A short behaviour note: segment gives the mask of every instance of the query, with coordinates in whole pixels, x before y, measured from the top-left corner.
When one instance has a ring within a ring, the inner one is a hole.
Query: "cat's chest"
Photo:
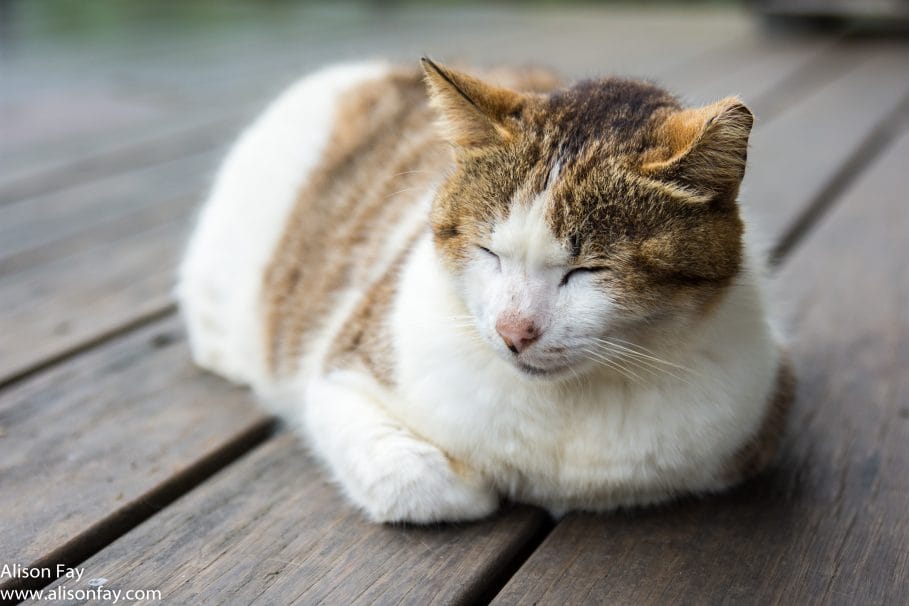
[[[518,380],[500,368],[497,359],[454,354],[437,332],[434,339],[423,339],[421,348],[415,340],[399,360],[397,393],[390,404],[393,413],[419,435],[494,480],[504,493],[532,502],[550,503],[551,498],[571,499],[618,490],[657,491],[685,479],[707,485],[725,460],[729,459],[760,423],[761,401],[734,395],[718,381],[652,382],[647,385],[604,382],[568,382],[553,384]]]
[[[582,385],[533,383],[516,381],[501,369],[490,368],[490,364],[454,358],[442,363],[428,350],[405,363],[399,388],[401,397],[396,400],[397,413],[416,431],[456,457],[464,459],[491,472],[510,469],[521,475],[569,478],[575,469],[590,470],[623,467],[635,461],[658,459],[668,436],[678,432],[672,427],[680,420],[664,414],[663,424],[653,418],[655,405],[661,394],[644,390],[630,391],[625,384]]]

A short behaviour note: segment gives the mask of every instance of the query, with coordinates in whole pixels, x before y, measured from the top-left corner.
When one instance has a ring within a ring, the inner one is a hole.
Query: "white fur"
[[[498,497],[491,485],[478,473],[460,477],[452,468],[446,455],[436,446],[418,437],[402,422],[395,419],[385,411],[385,406],[398,396],[390,393],[364,372],[338,371],[307,382],[303,428],[313,449],[328,467],[348,497],[374,521],[393,521],[404,520],[419,523],[485,517],[498,507]]]
[[[556,367],[568,372],[567,367],[583,366],[596,344],[582,337],[594,334],[594,328],[606,326],[613,318],[612,300],[599,289],[593,287],[590,274],[576,274],[566,285],[561,283],[568,269],[569,250],[552,235],[545,215],[551,202],[550,189],[558,172],[557,164],[550,173],[549,187],[529,200],[524,193],[517,194],[510,204],[511,212],[494,227],[490,248],[499,258],[492,261],[478,249],[460,280],[462,296],[481,333],[502,358],[512,360],[512,355],[502,340],[497,337],[496,326],[499,319],[516,318],[533,323],[543,333],[536,344],[520,356],[520,362],[533,368],[552,371]],[[584,355],[569,361],[561,349],[569,349]]]
[[[334,313],[304,353],[298,378],[277,387],[265,368],[260,308],[262,273],[283,231],[296,194],[325,147],[337,98],[351,85],[387,73],[384,65],[357,65],[326,70],[303,80],[278,100],[242,137],[222,168],[181,267],[178,293],[197,363],[234,380],[251,384],[301,431],[346,495],[373,520],[426,522],[478,518],[495,510],[500,495],[541,505],[557,514],[573,508],[603,509],[658,501],[683,492],[723,489],[723,466],[758,428],[774,385],[779,353],[765,314],[760,273],[750,254],[746,268],[707,320],[658,351],[671,370],[650,372],[630,382],[576,354],[571,368],[541,380],[522,371],[493,331],[497,317],[511,312],[530,316],[545,329],[542,338],[522,355],[531,366],[557,370],[566,355],[547,354],[546,349],[564,345],[576,352],[591,345],[586,333],[619,317],[607,292],[595,288],[584,274],[559,287],[569,255],[547,229],[544,216],[549,194],[515,202],[512,212],[497,225],[489,248],[499,255],[498,261],[477,248],[463,280],[454,279],[442,265],[428,233],[418,241],[401,272],[390,324],[393,334],[397,388],[392,393],[361,368],[323,369],[326,352],[367,285],[340,294]],[[374,276],[377,280],[424,216],[433,192],[427,190],[422,207],[390,235]]]

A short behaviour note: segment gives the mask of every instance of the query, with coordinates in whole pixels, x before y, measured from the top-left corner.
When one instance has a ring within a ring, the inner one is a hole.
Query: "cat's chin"
[[[546,364],[545,360],[542,364],[525,361],[521,356],[512,354],[506,351],[497,351],[498,356],[505,362],[517,371],[521,376],[543,382],[555,382],[567,377],[576,377],[578,372],[571,372],[575,369],[570,365],[564,364]]]
[[[519,360],[513,360],[514,365],[523,375],[534,378],[544,380],[554,380],[566,375],[569,371],[570,366],[561,366],[545,368],[539,367],[524,363]]]

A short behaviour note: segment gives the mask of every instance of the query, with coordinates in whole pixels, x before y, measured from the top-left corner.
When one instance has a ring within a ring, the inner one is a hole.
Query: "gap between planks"
[[[61,352],[22,370],[12,374],[0,381],[0,392],[48,369],[86,352],[94,349],[150,325],[163,320],[176,312],[177,306],[172,302],[161,308],[133,319],[108,331],[104,331],[70,349]]]
[[[907,94],[896,109],[883,117],[866,137],[854,150],[841,167],[795,219],[785,231],[770,253],[770,263],[776,268],[819,222],[841,196],[902,134],[909,125],[909,94]]]
[[[274,419],[264,418],[247,427],[208,455],[199,459],[182,471],[170,477],[146,494],[79,533],[29,566],[35,568],[44,568],[56,572],[59,565],[71,568],[86,560],[117,539],[133,529],[231,464],[252,451],[274,434],[276,423]],[[0,584],[0,590],[37,590],[56,582],[60,576],[51,579],[37,578],[13,578]]]

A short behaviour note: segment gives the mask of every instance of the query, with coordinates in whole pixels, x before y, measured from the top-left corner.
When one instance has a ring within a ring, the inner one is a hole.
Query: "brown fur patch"
[[[425,57],[422,61],[430,91],[431,104],[438,109],[442,118],[442,126],[449,140],[462,147],[492,145],[511,140],[525,101],[525,96],[506,88],[491,85],[469,75],[441,67]]]
[[[400,72],[357,86],[342,98],[335,119],[335,127],[320,164],[315,168],[300,193],[283,236],[265,274],[264,297],[267,348],[270,368],[278,375],[295,372],[306,338],[319,329],[343,291],[350,287],[370,288],[368,281],[385,236],[385,230],[398,223],[417,198],[434,181],[449,155],[445,145],[430,131],[434,115],[425,102],[425,89],[417,71]]]
[[[470,467],[460,460],[446,454],[446,457],[453,472],[460,477],[467,479],[474,475],[475,473]]]
[[[654,129],[655,138],[654,145],[641,156],[640,167],[643,172],[672,180],[696,190],[705,190],[715,196],[730,199],[734,197],[744,173],[747,154],[747,140],[755,118],[737,97],[730,97],[707,106],[674,112],[662,117],[655,116],[659,121]]]
[[[404,263],[408,246],[385,274],[363,297],[359,304],[338,335],[328,355],[327,364],[334,367],[347,367],[352,362],[357,362],[368,369],[379,382],[385,385],[391,385],[394,369],[391,364],[393,356],[391,330],[388,322],[396,292],[396,278]],[[412,237],[411,244],[416,240]]]
[[[785,356],[779,367],[775,389],[768,404],[767,411],[760,428],[753,438],[737,453],[729,463],[724,474],[730,483],[738,482],[760,473],[772,462],[777,453],[784,433],[787,414],[795,397],[796,379],[790,360]]]

